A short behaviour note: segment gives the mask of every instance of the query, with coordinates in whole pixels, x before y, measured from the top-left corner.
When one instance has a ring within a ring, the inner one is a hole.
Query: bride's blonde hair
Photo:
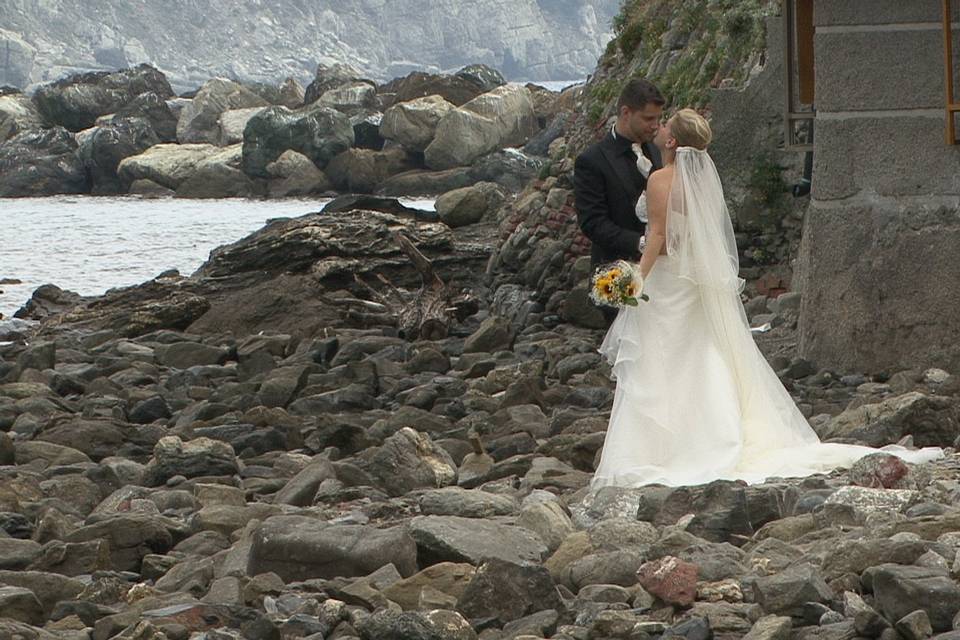
[[[670,132],[680,147],[687,146],[702,150],[708,146],[712,139],[712,131],[706,119],[693,109],[686,108],[677,111],[670,120]]]

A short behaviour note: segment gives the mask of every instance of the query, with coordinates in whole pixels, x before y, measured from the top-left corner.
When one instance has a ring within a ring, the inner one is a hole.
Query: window
[[[784,112],[785,134],[785,146],[787,150],[808,151],[813,150],[813,128],[815,111],[813,107],[815,96],[813,0],[783,0],[783,19],[785,108]]]

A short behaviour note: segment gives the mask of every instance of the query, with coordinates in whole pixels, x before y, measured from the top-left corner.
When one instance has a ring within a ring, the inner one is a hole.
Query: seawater
[[[26,302],[38,286],[48,283],[85,295],[99,295],[111,288],[139,284],[169,269],[176,269],[185,275],[192,273],[207,259],[214,248],[237,241],[262,227],[270,219],[300,216],[320,211],[329,199],[254,200],[240,199],[202,200],[176,199],[147,199],[132,197],[61,196],[41,198],[0,199],[0,280],[16,279],[20,284],[0,284],[0,314],[7,318]],[[408,206],[433,210],[433,200],[400,199]]]

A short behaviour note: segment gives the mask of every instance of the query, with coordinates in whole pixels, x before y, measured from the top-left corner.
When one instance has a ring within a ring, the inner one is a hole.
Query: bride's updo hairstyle
[[[701,150],[706,149],[712,139],[712,131],[706,119],[693,109],[686,108],[678,111],[670,120],[670,132],[673,138],[677,141],[678,147],[691,147]]]

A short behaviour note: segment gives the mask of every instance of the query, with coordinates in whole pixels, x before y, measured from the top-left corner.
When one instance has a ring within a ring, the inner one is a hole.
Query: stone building
[[[816,107],[812,199],[806,219],[798,267],[802,296],[800,352],[820,365],[843,370],[875,371],[937,366],[960,372],[960,146],[946,141],[945,45],[942,0],[813,0],[815,96]],[[960,3],[953,0],[953,19],[960,19]],[[954,34],[954,51],[960,51]]]

